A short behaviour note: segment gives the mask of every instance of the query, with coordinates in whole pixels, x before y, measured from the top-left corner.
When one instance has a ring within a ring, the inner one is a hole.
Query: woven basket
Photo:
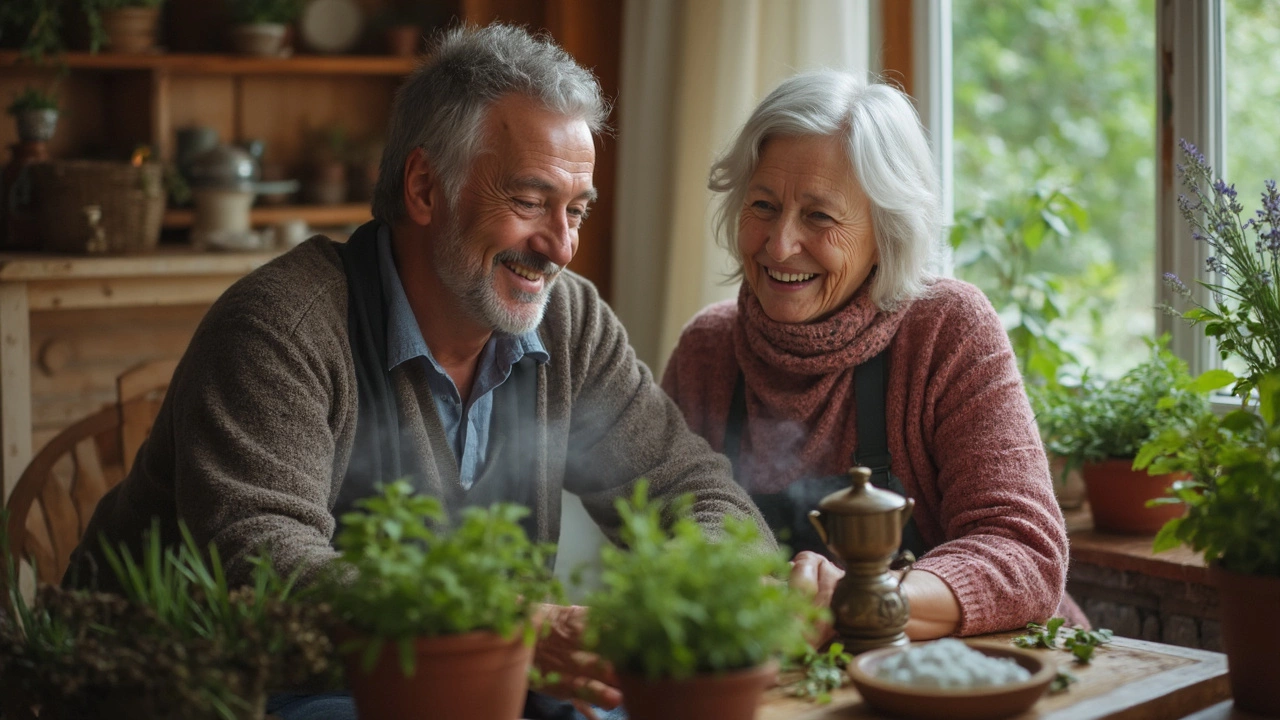
[[[151,162],[136,167],[128,163],[74,160],[39,163],[29,166],[32,210],[41,235],[42,249],[49,251],[100,254],[116,254],[146,252],[155,248],[159,238],[165,203],[161,166]]]

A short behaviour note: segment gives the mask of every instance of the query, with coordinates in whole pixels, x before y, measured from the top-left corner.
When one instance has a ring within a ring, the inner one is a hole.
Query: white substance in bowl
[[[943,689],[964,689],[995,686],[1024,681],[1030,677],[1029,671],[1010,658],[992,657],[969,647],[959,640],[948,638],[910,648],[885,659],[878,666],[876,676],[879,680],[920,688]]]

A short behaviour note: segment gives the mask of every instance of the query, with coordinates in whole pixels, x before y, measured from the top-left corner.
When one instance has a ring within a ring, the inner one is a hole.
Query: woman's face
[[[806,323],[822,319],[845,306],[878,261],[870,204],[847,161],[843,144],[838,138],[815,136],[777,136],[765,141],[759,164],[750,179],[740,218],[738,240],[746,280],[769,317],[777,322]]]

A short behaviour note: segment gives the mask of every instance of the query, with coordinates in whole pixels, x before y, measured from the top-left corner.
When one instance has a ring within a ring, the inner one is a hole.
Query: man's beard
[[[450,219],[433,250],[434,260],[444,286],[460,300],[465,311],[474,318],[496,331],[518,335],[534,330],[543,318],[550,291],[562,268],[541,255],[510,249],[499,253],[487,270],[470,261],[467,241],[456,218]],[[496,286],[497,275],[503,262],[512,262],[546,276],[542,289],[535,294],[516,289],[511,289],[508,302],[504,303]]]

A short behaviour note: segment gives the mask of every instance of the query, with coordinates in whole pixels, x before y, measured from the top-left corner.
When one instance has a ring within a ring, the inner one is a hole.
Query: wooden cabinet
[[[376,144],[384,135],[394,91],[415,65],[415,58],[369,55],[295,55],[284,58],[260,58],[186,50],[224,47],[219,38],[225,34],[226,13],[221,0],[168,0],[165,44],[174,51],[135,55],[69,52],[58,61],[65,70],[21,63],[17,51],[0,49],[0,99],[7,99],[29,84],[48,86],[56,81],[62,106],[58,131],[49,147],[53,158],[97,157],[126,158],[138,145],[147,145],[165,161],[173,161],[177,129],[197,124],[214,128],[223,142],[264,141],[264,162],[282,167],[286,176],[306,181],[316,149],[312,138],[323,129],[341,128],[350,142]],[[617,98],[622,8],[619,0],[442,0],[421,3],[442,26],[462,20],[475,24],[505,21],[548,32],[584,66],[594,70],[609,98]],[[573,268],[596,283],[604,296],[609,298],[615,150],[613,138],[605,137],[600,144],[594,177],[601,196],[584,230]],[[367,201],[330,205],[258,206],[251,217],[255,225],[265,226],[296,216],[319,228],[357,224],[371,217]],[[193,212],[178,207],[164,215],[165,242],[183,241]],[[0,122],[0,149],[16,141],[12,122]],[[375,17],[384,0],[361,0],[367,18]]]
[[[266,162],[285,166],[288,176],[303,179],[314,150],[307,139],[314,130],[341,125],[350,139],[378,139],[384,134],[394,93],[417,59],[374,55],[306,55],[265,59],[224,54],[220,38],[225,32],[225,8],[221,0],[167,0],[164,52],[142,55],[67,53],[58,61],[64,67],[27,65],[14,50],[0,50],[0,100],[6,101],[26,86],[56,83],[61,109],[58,131],[49,147],[52,158],[126,158],[139,145],[147,145],[166,162],[175,159],[176,129],[197,124],[214,128],[223,142],[264,141]],[[156,254],[129,258],[82,258],[42,255],[0,255],[0,483],[6,491],[44,439],[111,399],[114,374],[139,361],[181,354],[209,303],[234,279],[266,260],[263,256],[203,255],[183,246],[194,215],[190,209],[170,208],[164,216],[165,236]],[[608,98],[617,98],[622,14],[621,0],[448,0],[419,3],[444,25],[462,19],[477,25],[500,20],[546,31],[599,79]],[[615,145],[612,136],[600,139],[594,181],[601,196],[583,230],[572,268],[593,281],[608,300],[610,287]],[[264,226],[299,217],[318,228],[357,224],[371,217],[367,201],[331,205],[255,206],[252,223]],[[17,141],[12,121],[0,119],[0,149]],[[371,18],[384,0],[359,0]]]

